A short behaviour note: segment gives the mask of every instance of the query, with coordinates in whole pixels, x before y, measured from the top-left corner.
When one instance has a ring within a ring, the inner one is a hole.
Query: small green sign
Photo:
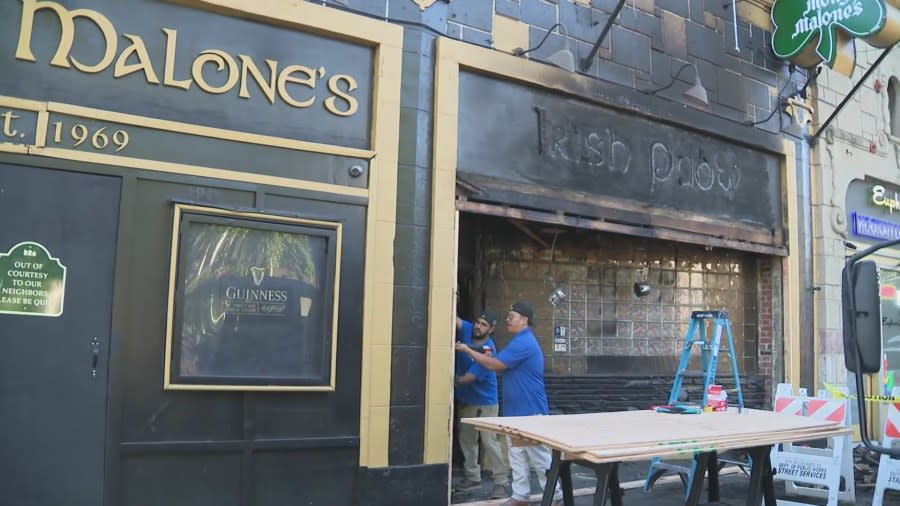
[[[65,290],[66,267],[60,263],[59,258],[53,258],[44,246],[35,242],[26,241],[15,245],[6,253],[0,253],[0,313],[35,316],[59,317],[63,312],[63,305]]]
[[[816,54],[833,69],[838,52],[838,42],[836,30],[840,29],[853,37],[866,38],[880,31],[885,24],[887,16],[884,0],[775,0],[771,13],[774,29],[772,40],[773,51],[781,59],[791,59],[801,54],[817,35],[819,39],[815,49]]]

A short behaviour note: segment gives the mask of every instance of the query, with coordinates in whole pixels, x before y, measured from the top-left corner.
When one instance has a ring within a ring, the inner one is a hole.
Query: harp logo
[[[259,267],[250,267],[251,276],[256,287],[260,286],[265,276],[265,268]]]

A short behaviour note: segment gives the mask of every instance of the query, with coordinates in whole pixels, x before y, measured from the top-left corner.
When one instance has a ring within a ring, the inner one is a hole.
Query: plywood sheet
[[[645,449],[656,446],[700,445],[716,442],[724,444],[734,441],[744,446],[752,439],[774,434],[784,438],[781,442],[812,439],[819,430],[837,429],[840,425],[830,422],[767,411],[745,409],[742,413],[734,409],[727,412],[707,413],[691,415],[660,413],[651,410],[622,412],[522,417],[503,417],[462,419],[463,423],[468,423],[480,428],[537,441],[568,453],[584,453],[593,450],[632,449]]]
[[[842,427],[835,429],[816,429],[810,432],[801,432],[774,433],[764,436],[756,436],[740,439],[699,443],[684,443],[660,445],[649,447],[602,449],[571,455],[570,457],[597,463],[646,460],[655,457],[665,457],[690,458],[696,453],[716,451],[723,452],[727,450],[758,447],[799,440],[818,439],[848,435],[851,431],[847,428]]]

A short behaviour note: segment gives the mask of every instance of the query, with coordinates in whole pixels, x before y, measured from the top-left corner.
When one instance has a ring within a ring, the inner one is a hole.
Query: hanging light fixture
[[[649,91],[645,91],[645,93],[652,95],[672,87],[684,70],[690,67],[694,69],[694,73],[695,77],[694,82],[688,89],[683,92],[683,96],[696,103],[704,106],[708,105],[708,92],[702,84],[697,66],[693,63],[689,62],[682,66],[669,83],[662,87]]]
[[[559,287],[554,285],[554,289],[548,297],[548,301],[554,306],[558,306],[567,298],[567,294]]]
[[[645,267],[640,267],[635,272],[635,278],[637,278],[633,285],[633,292],[636,298],[641,298],[645,297],[650,294],[651,288],[648,279],[649,269]]]
[[[575,72],[575,61],[574,56],[570,48],[567,29],[563,23],[557,23],[549,29],[547,33],[535,47],[526,49],[516,48],[513,53],[518,56],[522,56],[538,49],[543,45],[553,30],[559,28],[563,39],[563,49],[557,51],[547,58],[548,62],[569,72]]]

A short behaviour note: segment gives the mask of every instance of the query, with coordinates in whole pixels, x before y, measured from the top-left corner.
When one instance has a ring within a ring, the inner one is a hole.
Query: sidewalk
[[[625,489],[624,506],[684,506],[684,488],[679,478],[674,475],[668,475],[660,479],[649,494],[642,491],[649,462],[624,463],[620,467],[621,486]],[[731,467],[723,470],[720,476],[720,500],[717,504],[728,506],[744,506],[749,485],[747,476],[736,467]],[[573,466],[573,485],[576,495],[575,506],[593,506],[593,492],[596,481],[590,470],[577,466]],[[452,493],[452,504],[471,506],[493,506],[501,504],[506,500],[488,500],[493,483],[487,474],[482,481],[482,490],[462,493]],[[818,499],[799,497],[789,497],[785,495],[783,483],[775,482],[776,494],[779,499],[785,499],[817,505],[824,505],[827,501]],[[855,506],[871,506],[872,502],[873,489],[858,486],[856,490],[856,499]],[[532,504],[540,504],[540,491],[536,478],[532,473]],[[885,497],[885,504],[900,504],[900,494],[892,494]],[[461,470],[454,468],[453,479],[454,484],[462,479]],[[705,491],[700,502],[705,505],[708,499]]]

